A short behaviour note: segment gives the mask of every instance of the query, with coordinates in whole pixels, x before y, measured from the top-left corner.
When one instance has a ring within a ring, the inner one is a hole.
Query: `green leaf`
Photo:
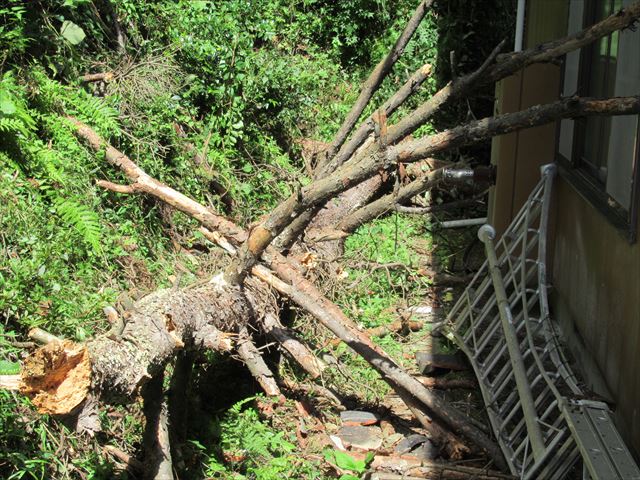
[[[366,454],[364,461],[365,466],[368,467],[373,461],[375,457],[375,453],[370,451]]]
[[[86,35],[83,29],[76,24],[70,21],[65,20],[62,25],[60,33],[66,40],[73,45],[77,45],[81,43],[84,39]]]
[[[355,476],[351,474],[343,474],[340,478],[339,476],[339,480],[360,480],[359,477]]]
[[[17,108],[11,97],[9,93],[5,91],[0,91],[0,112],[6,115],[10,115],[16,112]]]
[[[335,461],[337,466],[342,469],[347,470],[358,472],[362,471],[364,468],[364,462],[355,459],[349,455],[343,452],[336,450],[334,453]]]
[[[66,0],[63,4],[64,7],[69,7],[74,8],[80,5],[91,2],[89,1],[91,0]]]
[[[5,360],[0,360],[0,375],[14,375],[20,373],[20,364],[16,362],[13,362]]]

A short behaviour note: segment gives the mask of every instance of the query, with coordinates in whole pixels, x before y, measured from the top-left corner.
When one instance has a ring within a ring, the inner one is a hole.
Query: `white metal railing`
[[[640,479],[640,472],[614,426],[606,405],[600,402],[571,400],[584,395],[564,357],[550,314],[547,296],[546,257],[546,237],[552,188],[556,170],[555,164],[542,167],[542,178],[503,236],[494,244],[495,231],[488,225],[482,226],[478,234],[485,246],[487,259],[439,329],[457,344],[469,359],[478,378],[491,426],[512,473],[523,479],[563,479],[582,462],[585,478],[604,479]]]

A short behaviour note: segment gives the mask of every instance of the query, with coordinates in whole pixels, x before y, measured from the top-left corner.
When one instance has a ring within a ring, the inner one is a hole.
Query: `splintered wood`
[[[40,413],[61,415],[70,413],[74,409],[85,399],[89,391],[91,376],[91,367],[88,353],[86,347],[67,340],[52,342],[40,348],[26,359],[22,369],[20,391],[30,397]]]

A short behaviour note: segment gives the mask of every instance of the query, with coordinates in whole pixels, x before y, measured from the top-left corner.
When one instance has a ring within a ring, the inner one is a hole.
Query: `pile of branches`
[[[144,395],[148,427],[153,433],[146,461],[148,478],[173,478],[167,417],[162,388],[166,364],[190,351],[207,349],[238,354],[268,396],[283,396],[276,376],[270,371],[254,341],[255,333],[269,336],[315,380],[326,367],[307,344],[281,323],[274,294],[305,311],[368,362],[399,396],[444,451],[468,451],[468,445],[485,452],[499,470],[507,468],[500,449],[488,435],[396,363],[309,279],[304,265],[296,260],[295,251],[316,251],[319,255],[340,252],[341,242],[359,226],[394,210],[441,183],[446,163],[384,191],[386,181],[408,165],[466,145],[487,141],[491,137],[568,118],[596,115],[620,115],[640,113],[640,96],[597,100],[575,96],[513,113],[486,118],[415,139],[410,136],[446,105],[466,97],[534,63],[551,62],[613,32],[632,27],[640,15],[640,1],[581,32],[521,52],[500,55],[504,42],[497,46],[477,70],[456,77],[417,108],[392,125],[386,120],[415,92],[431,73],[428,64],[414,73],[399,90],[370,116],[358,123],[366,106],[409,42],[433,2],[422,1],[388,55],[375,67],[338,133],[313,167],[313,182],[295,192],[258,223],[245,228],[153,178],[76,118],[67,118],[78,136],[129,179],[127,186],[99,179],[100,186],[119,193],[149,195],[200,222],[202,233],[229,254],[229,266],[203,285],[157,291],[138,301],[125,319],[114,318],[113,331],[80,344],[53,341],[35,352],[25,362],[21,378],[22,389],[42,411],[57,414],[75,413],[80,419],[90,418],[97,401],[130,403],[138,394]],[[187,363],[174,369],[174,376],[192,367]]]

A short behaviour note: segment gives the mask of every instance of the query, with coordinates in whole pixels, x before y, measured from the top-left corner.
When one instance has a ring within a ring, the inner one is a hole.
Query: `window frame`
[[[638,118],[635,140],[635,154],[632,160],[632,167],[630,199],[629,209],[624,208],[607,193],[606,187],[593,171],[592,165],[583,159],[585,128],[586,119],[582,118],[574,120],[571,154],[572,158],[568,159],[560,152],[561,121],[557,121],[556,138],[556,156],[560,174],[586,200],[632,243],[637,242],[638,206],[640,199],[640,114]],[[596,45],[592,44],[581,49],[578,68],[578,84],[584,83],[584,78],[590,74],[591,66],[589,60]],[[595,6],[594,2],[586,2],[583,21],[583,26],[593,23],[594,10]],[[566,56],[562,66],[559,96],[562,96],[566,69]],[[612,41],[610,39],[607,47],[610,51]],[[607,71],[611,68],[608,64]]]

